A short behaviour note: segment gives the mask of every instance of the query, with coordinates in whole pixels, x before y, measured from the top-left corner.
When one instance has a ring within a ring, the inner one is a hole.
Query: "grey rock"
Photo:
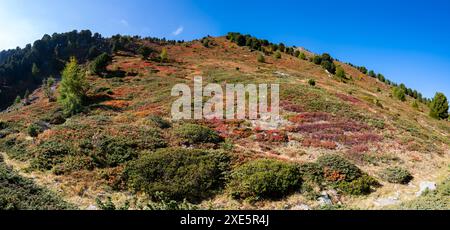
[[[304,204],[301,204],[297,205],[291,208],[291,210],[311,210],[311,209],[308,205]]]
[[[321,195],[318,199],[319,204],[322,206],[328,206],[333,204],[333,203],[330,197],[327,193],[328,192],[323,191],[321,194]]]
[[[437,183],[428,181],[424,181],[422,182],[421,182],[419,186],[419,190],[416,194],[416,196],[420,196],[426,191],[432,191],[436,190],[436,184]]]
[[[97,206],[90,204],[92,205],[90,205],[85,209],[88,210],[98,210]]]
[[[374,201],[373,203],[378,206],[387,206],[396,204],[400,202],[399,197],[400,194],[397,191],[394,195],[386,198],[380,198]]]

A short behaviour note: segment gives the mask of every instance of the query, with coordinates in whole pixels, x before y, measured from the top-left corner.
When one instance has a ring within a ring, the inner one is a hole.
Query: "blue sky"
[[[0,50],[24,45],[42,37],[44,33],[64,32],[76,29],[89,29],[107,36],[119,33],[123,34],[164,37],[171,39],[183,39],[188,40],[202,37],[206,35],[223,35],[230,31],[246,33],[275,42],[304,47],[316,53],[328,52],[340,60],[368,67],[382,73],[390,79],[418,90],[428,97],[432,97],[437,90],[450,96],[450,1],[440,0],[415,1],[385,0],[370,1],[342,0],[303,1],[299,0],[256,1],[230,0],[223,1],[191,0],[166,1],[136,0],[121,1],[117,0],[82,0],[72,1],[50,0],[0,0]]]

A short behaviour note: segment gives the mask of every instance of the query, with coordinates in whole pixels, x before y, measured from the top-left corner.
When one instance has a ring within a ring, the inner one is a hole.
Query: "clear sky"
[[[165,0],[156,1],[148,0],[79,0],[73,1],[51,0],[0,0],[0,50],[24,45],[42,37],[44,33],[65,32],[75,29],[88,29],[106,36],[121,34],[162,37],[188,40],[209,35],[224,35],[230,31],[246,33],[275,42],[304,47],[316,53],[328,52],[335,58],[372,69],[399,83],[403,82],[409,87],[419,90],[427,97],[432,97],[437,90],[450,96],[450,0],[375,0],[371,1],[341,0],[304,1],[300,0],[253,1],[249,0],[184,0],[173,1]]]

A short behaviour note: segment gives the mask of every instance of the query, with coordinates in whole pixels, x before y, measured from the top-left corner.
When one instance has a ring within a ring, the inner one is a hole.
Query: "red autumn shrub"
[[[352,96],[347,95],[339,93],[337,93],[336,96],[344,101],[350,102],[353,103],[357,103],[361,102],[360,100]]]
[[[294,123],[309,123],[321,121],[327,121],[332,119],[332,117],[330,114],[321,112],[309,112],[305,113],[302,113],[290,118],[289,120]]]
[[[299,113],[305,111],[305,110],[302,105],[295,104],[289,101],[281,101],[280,103],[280,107],[285,110],[290,112],[294,112]]]
[[[260,142],[287,142],[288,140],[288,138],[285,132],[278,130],[265,130],[267,131],[263,131],[256,134],[256,140]]]

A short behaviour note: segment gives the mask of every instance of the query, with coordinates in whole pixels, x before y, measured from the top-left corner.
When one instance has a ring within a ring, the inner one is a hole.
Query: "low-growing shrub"
[[[33,169],[42,171],[51,170],[57,165],[63,162],[64,157],[71,154],[72,152],[71,148],[67,144],[51,141],[49,142],[45,142],[37,147],[34,153],[35,157],[31,159],[30,166]]]
[[[120,206],[118,206],[112,202],[112,199],[109,195],[107,198],[106,196],[106,201],[103,201],[98,197],[95,199],[96,203],[100,210],[110,210],[108,211],[117,210],[129,210],[130,203],[127,199],[124,204]]]
[[[402,88],[398,87],[394,87],[393,90],[393,96],[399,100],[402,101],[406,101],[406,93]]]
[[[125,169],[124,174],[127,179],[127,183],[129,187],[136,191],[145,191],[151,198],[155,199],[157,192],[163,192],[171,200],[181,201],[185,199],[191,202],[197,202],[214,194],[223,187],[225,179],[225,173],[228,171],[230,160],[228,156],[222,153],[202,150],[175,148],[170,148],[166,149],[161,149],[155,152],[150,152],[143,155],[138,159],[128,163]]]
[[[258,54],[257,59],[257,61],[261,63],[265,63],[265,59],[263,54]]]
[[[171,123],[168,121],[159,116],[154,115],[150,115],[152,116],[149,116],[149,121],[154,125],[162,129],[166,129],[171,127]]]
[[[0,119],[0,130],[7,129],[9,127],[9,123],[5,121],[1,121]]]
[[[372,191],[372,187],[377,186],[379,185],[377,181],[373,178],[367,175],[362,175],[362,176],[354,180],[350,181],[342,181],[336,184],[337,189],[341,192],[345,194],[354,195],[366,195],[371,193]]]
[[[0,210],[50,210],[73,209],[75,208],[64,201],[55,194],[34,184],[31,180],[21,177],[14,171],[4,163],[0,162]]]
[[[304,163],[299,166],[299,170],[302,178],[304,181],[308,181],[318,183],[316,184],[321,184],[324,178],[323,177],[323,169],[319,164],[315,163]]]
[[[31,158],[33,154],[29,151],[27,151],[27,147],[28,143],[26,141],[20,140],[15,137],[8,137],[6,138],[1,140],[0,143],[0,151],[6,152],[8,156],[14,160],[25,161]]]
[[[33,137],[37,137],[38,135],[44,131],[44,128],[38,124],[36,123],[31,124],[27,129],[27,132],[29,136]]]
[[[230,182],[228,185],[230,192],[233,198],[240,199],[260,200],[261,199],[278,199],[290,194],[300,189],[302,180],[301,179],[301,174],[297,165],[291,163],[287,163],[276,160],[266,159],[259,159],[244,164],[235,169],[231,174]]]
[[[155,195],[155,198],[153,202],[149,202],[147,205],[146,209],[153,210],[196,210],[197,206],[194,205],[189,203],[185,200],[181,202],[173,200],[170,200],[165,194],[161,192],[157,192]]]
[[[176,135],[181,138],[182,138],[184,142],[189,144],[210,143],[218,143],[224,140],[213,130],[207,127],[199,125],[193,124],[185,124],[181,126],[176,130]]]
[[[282,56],[281,53],[282,52],[276,51],[274,55],[275,58],[277,59],[281,59]]]
[[[310,79],[309,78],[308,83],[310,86],[315,86],[316,85],[316,81],[314,79]]]
[[[362,171],[358,167],[351,163],[347,160],[340,156],[332,154],[328,155],[324,155],[318,158],[317,163],[319,166],[323,168],[324,172],[324,176],[326,180],[331,181],[345,181],[350,182],[362,176]]]
[[[102,54],[95,58],[90,65],[90,71],[95,74],[98,75],[103,74],[101,73],[106,72],[106,68],[110,61],[111,63],[112,59],[107,53],[102,53]]]
[[[82,170],[90,170],[94,169],[95,165],[93,160],[91,157],[82,155],[78,156],[69,155],[64,158],[62,163],[57,165],[53,168],[53,172],[57,175],[66,174]]]
[[[100,139],[96,146],[96,152],[94,156],[94,161],[99,165],[105,167],[114,167],[133,159],[137,157],[138,153],[135,148],[136,148],[136,144],[131,140],[116,137],[104,136]]]
[[[48,124],[59,125],[65,123],[66,119],[65,120],[65,116],[62,111],[56,111],[43,119],[44,121],[50,123]]]
[[[409,171],[408,171],[405,169],[398,167],[389,167],[382,171],[382,178],[386,180],[391,183],[404,184],[408,184],[413,178]]]

